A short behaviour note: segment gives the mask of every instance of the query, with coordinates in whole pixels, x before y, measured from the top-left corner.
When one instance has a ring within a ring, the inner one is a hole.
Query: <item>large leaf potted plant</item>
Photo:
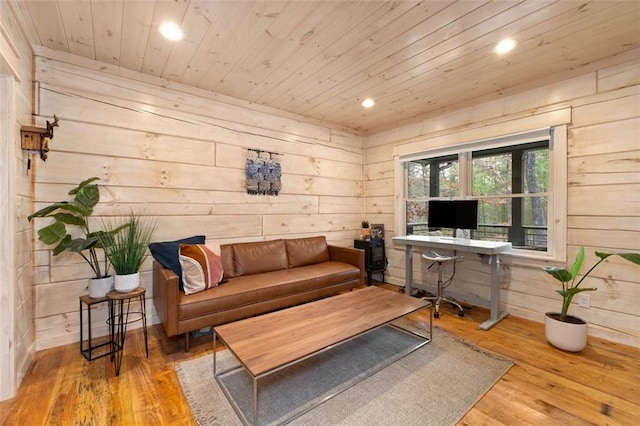
[[[62,201],[54,203],[34,213],[28,217],[29,222],[35,218],[42,218],[49,217],[54,219],[53,223],[38,230],[38,239],[48,245],[56,245],[51,252],[55,257],[67,251],[79,254],[91,268],[94,276],[89,282],[89,296],[94,297],[102,297],[113,288],[113,278],[109,274],[109,259],[105,256],[102,260],[97,251],[103,247],[99,237],[104,231],[91,232],[89,219],[100,199],[99,188],[95,181],[100,179],[97,177],[92,177],[83,181],[76,187],[70,190],[68,194],[74,197],[71,201]],[[74,228],[80,231],[80,235],[72,236],[68,227]]]
[[[586,346],[587,340],[587,323],[580,318],[567,314],[574,296],[581,292],[598,290],[592,287],[579,287],[583,282],[596,267],[609,257],[616,255],[633,263],[640,265],[640,253],[604,253],[596,251],[596,255],[599,259],[580,279],[576,280],[584,260],[584,248],[580,247],[576,255],[576,259],[569,270],[558,267],[547,267],[543,269],[560,282],[563,288],[556,290],[562,297],[562,307],[561,312],[549,312],[545,314],[545,333],[548,341],[554,346],[567,351],[576,352],[583,350]]]
[[[116,291],[129,292],[134,290],[140,285],[139,272],[145,258],[147,248],[153,237],[157,224],[156,219],[146,216],[139,216],[131,211],[126,222],[109,221],[105,222],[105,232],[97,237],[104,247],[105,254],[111,263],[116,273],[114,286]]]

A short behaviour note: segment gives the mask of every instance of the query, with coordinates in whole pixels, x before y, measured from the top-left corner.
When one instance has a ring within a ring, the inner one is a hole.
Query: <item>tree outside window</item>
[[[432,198],[453,198],[459,196],[459,162],[456,155],[412,161],[408,164],[408,199],[406,204],[407,220],[407,227],[411,229],[411,233],[424,233],[427,227],[428,200]]]

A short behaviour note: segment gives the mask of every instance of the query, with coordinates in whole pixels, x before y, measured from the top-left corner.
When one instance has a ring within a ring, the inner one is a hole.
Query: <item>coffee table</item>
[[[393,321],[424,308],[431,308],[431,302],[372,286],[282,310],[215,327],[213,335],[214,347],[219,338],[240,362],[240,366],[217,372],[216,352],[214,350],[213,371],[214,377],[243,423],[258,425],[258,383],[260,379],[369,332],[388,325]],[[221,377],[239,368],[245,369],[252,379],[253,405],[252,419],[242,412],[230,394]],[[415,345],[393,357],[367,376],[349,382],[319,403],[323,402],[345,390],[406,355],[431,341],[432,326],[430,314],[428,336],[409,330],[404,331],[419,337]],[[314,407],[308,407],[305,411],[297,413],[292,417],[297,417]]]

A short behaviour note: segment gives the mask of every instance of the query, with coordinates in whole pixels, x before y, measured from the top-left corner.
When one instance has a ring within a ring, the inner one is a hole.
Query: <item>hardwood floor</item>
[[[446,305],[439,319],[434,319],[434,327],[447,331],[475,345],[503,355],[513,360],[516,364],[461,420],[460,425],[538,424],[551,425],[606,424],[633,425],[640,419],[640,350],[591,337],[587,348],[579,354],[566,353],[555,349],[546,343],[542,324],[510,316],[488,331],[477,328],[488,316],[488,310],[473,307],[461,319]],[[126,347],[120,376],[116,377],[108,357],[88,362],[80,355],[78,343],[39,351],[15,398],[0,403],[0,423],[6,425],[195,425],[174,371],[174,363],[212,353],[211,337],[193,340],[190,353],[183,352],[183,338],[167,338],[160,325],[149,328],[149,358],[144,358],[144,342],[141,330],[127,332]],[[465,378],[460,377],[460,386],[464,386]],[[392,290],[398,287],[384,285]]]

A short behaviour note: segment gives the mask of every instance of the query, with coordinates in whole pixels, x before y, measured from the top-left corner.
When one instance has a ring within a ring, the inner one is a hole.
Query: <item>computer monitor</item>
[[[430,200],[428,204],[428,224],[429,228],[450,228],[454,230],[453,235],[456,236],[456,229],[477,229],[477,224],[478,200],[450,200],[446,201],[440,200]]]

